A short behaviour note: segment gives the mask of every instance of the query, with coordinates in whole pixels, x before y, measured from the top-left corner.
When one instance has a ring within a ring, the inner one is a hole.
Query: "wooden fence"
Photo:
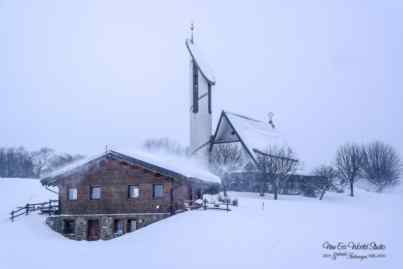
[[[231,204],[229,199],[227,199],[223,201],[213,202],[209,201],[206,199],[204,199],[203,202],[203,209],[205,210],[210,209],[223,210],[228,211],[232,211],[230,210],[232,209],[228,208],[234,204]]]
[[[11,221],[13,222],[15,218],[16,218],[23,215],[27,215],[33,212],[40,211],[41,214],[50,214],[48,215],[56,214],[59,208],[58,201],[59,200],[48,200],[50,201],[39,203],[28,203],[24,206],[17,207],[15,210],[11,211],[10,216]]]

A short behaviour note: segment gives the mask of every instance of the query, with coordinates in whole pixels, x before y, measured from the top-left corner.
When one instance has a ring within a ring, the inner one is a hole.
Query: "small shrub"
[[[216,184],[209,186],[208,188],[204,190],[204,193],[207,194],[214,195],[219,193],[220,191],[220,185]]]

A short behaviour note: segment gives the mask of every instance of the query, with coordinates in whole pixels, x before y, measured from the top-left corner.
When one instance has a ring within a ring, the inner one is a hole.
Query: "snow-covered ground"
[[[51,230],[44,224],[45,216],[36,215],[22,216],[12,224],[7,218],[11,209],[29,202],[43,201],[55,197],[41,186],[37,180],[19,179],[0,179],[0,268],[10,269],[19,268],[58,268],[165,268],[179,269],[186,268],[338,268],[402,268],[403,238],[403,193],[402,188],[383,194],[367,192],[359,189],[355,198],[351,198],[344,194],[328,193],[323,201],[295,196],[280,196],[281,200],[273,201],[270,195],[263,199],[252,193],[231,193],[231,196],[239,198],[239,207],[230,212],[209,210],[192,211],[174,216],[135,232],[110,241],[80,242],[69,240]],[[363,259],[364,260],[339,257],[335,260],[322,256],[335,251],[323,249],[322,245],[325,241],[332,243],[353,241],[358,243],[375,242],[387,246],[383,251],[359,250],[353,252],[358,255],[383,254],[387,257]]]

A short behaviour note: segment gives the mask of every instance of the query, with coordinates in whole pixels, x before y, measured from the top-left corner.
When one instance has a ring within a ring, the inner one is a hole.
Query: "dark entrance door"
[[[87,240],[99,240],[100,238],[100,230],[99,221],[97,220],[88,220],[88,225]]]

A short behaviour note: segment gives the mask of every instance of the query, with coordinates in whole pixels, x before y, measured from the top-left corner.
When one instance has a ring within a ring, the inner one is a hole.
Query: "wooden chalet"
[[[138,229],[172,215],[181,210],[185,209],[185,204],[200,198],[203,192],[219,183],[219,178],[197,167],[175,160],[161,160],[147,153],[124,154],[114,151],[109,151],[98,156],[80,161],[41,179],[41,183],[48,187],[57,187],[59,198],[59,209],[56,215],[48,217],[47,224],[56,231],[70,238],[80,240],[87,240],[110,239]]]

